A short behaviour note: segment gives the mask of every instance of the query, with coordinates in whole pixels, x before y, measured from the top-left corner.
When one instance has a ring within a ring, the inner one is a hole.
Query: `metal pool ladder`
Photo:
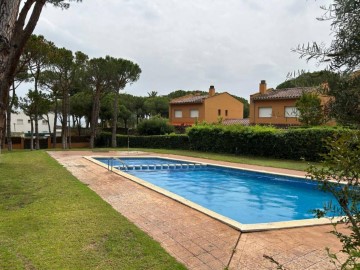
[[[128,167],[128,165],[123,161],[119,158],[117,158],[111,157],[113,158],[109,158],[108,161],[108,170],[111,170],[112,172],[114,165],[113,167],[113,162],[114,160],[118,161],[122,164],[122,168],[127,169]],[[118,168],[119,169],[121,169],[119,165]]]

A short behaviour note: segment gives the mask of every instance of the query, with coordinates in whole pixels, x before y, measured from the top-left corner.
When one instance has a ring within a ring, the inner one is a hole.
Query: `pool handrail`
[[[120,162],[124,167],[125,168],[129,167],[128,166],[126,163],[119,158],[115,157],[112,157],[108,159],[108,170],[113,171],[113,161],[115,160]],[[110,167],[110,162],[109,162],[111,159],[111,165]]]

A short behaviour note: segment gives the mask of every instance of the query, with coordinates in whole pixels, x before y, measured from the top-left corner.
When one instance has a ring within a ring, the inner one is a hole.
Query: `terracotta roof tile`
[[[294,88],[289,88],[276,90],[274,89],[268,89],[266,93],[262,94],[258,93],[251,95],[251,99],[254,100],[263,100],[284,99],[295,99],[299,98],[302,94],[304,92],[312,92],[316,90],[315,88],[311,87],[296,87]]]
[[[249,118],[246,118],[242,119],[227,119],[223,120],[222,124],[225,125],[230,125],[239,124],[247,126],[249,125]]]
[[[194,95],[190,94],[182,97],[176,98],[170,101],[170,104],[178,104],[195,103],[203,103],[204,99],[208,98],[208,95]]]

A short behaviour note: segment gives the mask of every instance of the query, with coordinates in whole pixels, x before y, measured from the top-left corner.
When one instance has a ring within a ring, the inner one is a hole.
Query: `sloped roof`
[[[300,98],[304,91],[305,92],[314,92],[316,89],[313,87],[297,87],[293,88],[288,88],[276,90],[274,89],[268,89],[266,93],[264,94],[258,93],[251,95],[251,99],[254,100],[264,100],[285,99],[295,99]]]
[[[179,104],[196,103],[203,103],[205,99],[209,97],[209,95],[195,95],[192,94],[188,95],[173,99],[170,102],[170,104]]]

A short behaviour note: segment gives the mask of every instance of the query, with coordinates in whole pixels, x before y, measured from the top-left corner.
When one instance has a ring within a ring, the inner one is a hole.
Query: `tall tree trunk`
[[[5,148],[5,146],[6,138],[7,134],[5,129],[5,136],[3,136],[2,141],[0,143],[0,148]],[[6,127],[8,122],[6,118],[5,117],[5,125]]]
[[[46,116],[46,118],[48,129],[49,134],[51,134],[51,130],[50,121],[48,113],[44,116]]]
[[[68,96],[66,91],[64,89],[63,91],[62,110],[62,147],[63,149],[67,149],[68,147],[67,143],[68,129],[67,120],[68,122],[67,108],[67,104]]]
[[[71,125],[70,116],[71,118],[70,109],[70,97],[68,93],[67,102],[67,107],[68,123],[68,134],[67,132],[68,140],[68,149],[72,148],[71,147]]]
[[[80,115],[77,119],[78,134],[78,136],[81,136],[81,119]]]
[[[94,96],[92,111],[90,130],[90,148],[94,148],[94,145],[96,136],[96,132],[98,124],[98,116],[99,118],[100,103],[101,89],[98,85],[97,87]]]
[[[56,148],[56,143],[57,135],[56,133],[57,129],[57,125],[58,109],[58,100],[55,96],[55,104],[54,119],[53,132],[52,136],[53,140],[53,145],[52,143],[53,148]]]
[[[33,117],[30,117],[31,127],[31,131],[30,136],[31,134],[30,142],[30,146],[31,152],[34,148],[34,137],[33,139],[34,135],[33,137],[34,133],[34,125],[33,121],[34,121]]]
[[[16,95],[15,90],[16,88],[13,80],[12,87],[12,92],[13,92],[11,101],[10,102],[7,111],[6,124],[7,122],[7,141],[8,151],[12,151],[12,140],[11,135],[12,131],[11,122],[11,112],[14,105],[16,99]]]
[[[14,32],[16,19],[19,11],[20,0],[0,0],[0,154],[2,147],[1,143],[5,132],[5,121],[6,117],[5,113],[7,108],[8,102],[8,95],[12,80],[10,80],[8,76],[9,72],[9,58],[10,58],[12,49],[11,42]]]
[[[38,87],[38,82],[40,75],[40,67],[38,66],[36,71],[34,83],[35,99],[36,97],[35,104],[35,113],[34,117],[35,123],[35,149],[38,150],[40,149],[39,136],[39,131],[38,122],[40,117],[39,116],[39,99],[40,101]]]
[[[39,138],[39,131],[38,124],[39,118],[37,112],[34,118],[35,124],[35,149],[38,150],[40,149],[39,142],[40,141]]]
[[[2,141],[5,125],[5,113],[8,103],[9,90],[14,78],[19,60],[23,49],[27,41],[31,35],[36,25],[41,13],[42,9],[45,4],[46,0],[26,0],[19,14],[19,9],[21,0],[0,0],[0,141]],[[28,16],[29,11],[31,11],[31,15]]]
[[[115,92],[113,108],[113,112],[112,127],[112,137],[111,146],[114,148],[118,147],[117,146],[116,135],[117,127],[118,109],[118,92]]]
[[[11,112],[10,105],[8,109],[6,112],[7,113],[6,118],[6,122],[7,128],[6,132],[7,136],[7,145],[8,151],[12,151],[12,146],[11,129]]]

